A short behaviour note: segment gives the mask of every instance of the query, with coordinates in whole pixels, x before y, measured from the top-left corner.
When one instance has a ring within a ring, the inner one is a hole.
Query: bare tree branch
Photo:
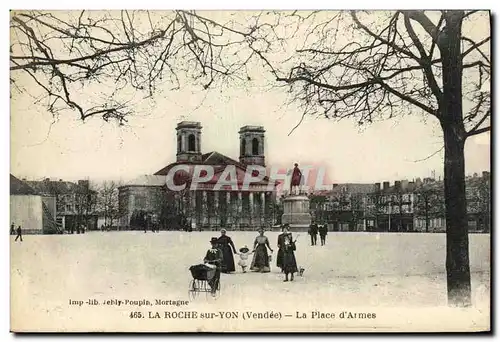
[[[482,133],[490,130],[491,127],[488,127],[480,129],[479,128],[485,121],[487,119],[490,117],[490,110],[488,110],[483,116],[470,131],[467,132],[467,136],[470,136]]]

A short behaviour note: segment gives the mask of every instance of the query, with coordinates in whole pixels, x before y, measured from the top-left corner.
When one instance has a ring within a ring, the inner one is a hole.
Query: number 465
[[[141,312],[131,312],[129,317],[132,318],[142,318],[143,316]]]

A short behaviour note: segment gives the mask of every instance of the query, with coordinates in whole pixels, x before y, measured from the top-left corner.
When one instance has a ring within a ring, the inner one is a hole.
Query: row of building
[[[10,215],[12,224],[22,227],[23,232],[40,234],[77,233],[97,229],[98,214],[96,210],[97,192],[89,188],[89,180],[81,180],[76,183],[60,180],[45,179],[41,181],[30,181],[10,175]]]
[[[444,181],[432,178],[417,179],[413,181],[404,180],[371,184],[333,184],[331,190],[310,194],[311,206],[311,214],[315,220],[329,223],[330,230],[339,231],[424,232],[444,232],[446,227],[445,210]],[[469,230],[477,232],[489,232],[491,228],[491,197],[490,172],[484,171],[481,175],[475,174],[466,178],[466,189],[467,211]]]
[[[283,210],[278,194],[278,184],[267,178],[243,188],[245,173],[249,165],[259,165],[265,167],[265,129],[260,126],[243,126],[238,132],[240,151],[238,161],[215,151],[202,154],[201,133],[202,128],[199,122],[182,121],[178,124],[176,130],[176,161],[149,175],[142,176],[116,189],[116,208],[105,207],[106,223],[110,215],[115,229],[128,230],[141,230],[153,224],[160,230],[194,227],[204,230],[227,229],[255,229],[261,227],[267,228],[280,223]],[[329,224],[330,231],[439,232],[445,230],[444,185],[441,180],[426,178],[422,180],[386,182],[371,184],[333,184],[330,190],[309,194],[311,215],[314,220]],[[101,228],[100,217],[103,210],[97,206],[97,191],[90,188],[89,181],[82,180],[76,183],[59,180],[26,181],[18,179],[11,175],[11,214],[13,221],[26,222],[22,225],[43,232],[76,232]],[[467,178],[467,205],[470,231],[489,231],[491,213],[490,172],[483,172],[481,176],[476,175]],[[211,165],[215,170],[213,177],[193,191],[189,190],[190,173],[176,172],[173,181],[176,185],[187,183],[187,191],[170,191],[166,185],[170,170],[180,164],[193,167]],[[237,186],[217,190],[215,186],[229,165],[236,170]]]

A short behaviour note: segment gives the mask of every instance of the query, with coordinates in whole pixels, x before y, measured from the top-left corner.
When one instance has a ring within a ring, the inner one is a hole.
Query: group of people
[[[20,224],[15,230],[15,225],[16,224],[12,223],[10,229],[10,235],[16,235],[15,241],[17,241],[19,238],[21,243],[23,241],[22,236],[22,230]]]
[[[205,263],[216,266],[216,270],[214,278],[208,281],[213,291],[217,287],[221,273],[231,273],[236,271],[235,264],[234,255],[239,255],[239,260],[237,264],[241,267],[243,273],[247,273],[247,268],[254,272],[267,273],[271,270],[270,263],[271,259],[268,250],[273,254],[273,250],[270,246],[269,240],[264,234],[264,229],[259,229],[259,235],[255,238],[252,251],[245,245],[237,251],[233,241],[227,234],[226,230],[222,228],[220,237],[212,237],[210,241],[211,247],[207,252],[204,259]],[[282,226],[282,232],[278,237],[277,247],[278,247],[277,259],[276,261],[277,265],[285,275],[284,281],[294,281],[294,274],[298,272],[295,254],[296,246],[288,225]],[[248,265],[249,256],[253,254],[250,265]]]
[[[326,245],[326,238],[328,230],[327,226],[326,224],[320,225],[319,225],[314,222],[310,225],[308,232],[311,238],[311,246],[317,245],[317,236],[319,232],[322,247],[325,243]]]

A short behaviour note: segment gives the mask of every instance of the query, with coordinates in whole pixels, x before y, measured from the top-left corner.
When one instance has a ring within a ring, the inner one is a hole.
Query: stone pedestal
[[[283,205],[284,213],[282,216],[282,224],[289,224],[291,229],[297,231],[307,231],[311,223],[311,216],[309,212],[310,206],[309,197],[302,195],[290,195],[283,200]]]

